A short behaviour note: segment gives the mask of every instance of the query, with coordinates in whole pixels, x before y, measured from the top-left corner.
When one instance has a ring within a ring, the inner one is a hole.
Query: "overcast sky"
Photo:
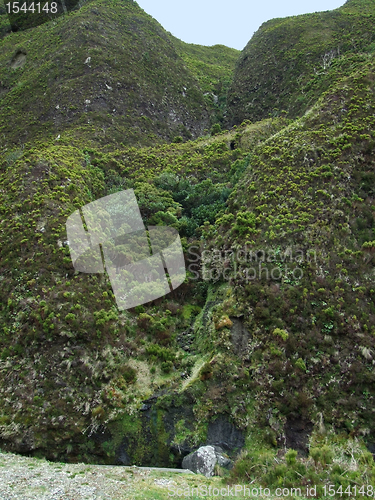
[[[293,0],[232,0],[226,1],[216,0],[137,0],[138,5],[154,18],[168,31],[185,42],[206,45],[222,44],[233,48],[242,49],[262,23],[273,18],[330,10],[337,8],[344,4],[346,0],[307,0],[303,1]]]

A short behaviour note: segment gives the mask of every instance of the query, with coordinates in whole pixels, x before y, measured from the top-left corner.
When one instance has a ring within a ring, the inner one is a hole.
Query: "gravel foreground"
[[[70,464],[49,462],[42,459],[31,458],[9,453],[0,453],[0,500],[18,499],[69,500],[97,500],[101,499],[110,500],[124,499],[128,500],[169,498],[167,485],[180,484],[180,478],[188,474],[180,474],[185,471],[161,470],[133,467],[107,466],[80,464]]]
[[[192,500],[205,499],[210,500],[234,498],[239,499],[250,498],[249,494],[245,495],[241,493],[233,495],[225,492],[221,494],[220,490],[230,488],[219,476],[207,478],[202,475],[179,469],[171,469],[138,467],[95,465],[81,463],[75,464],[70,464],[58,462],[49,462],[44,459],[32,458],[0,451],[0,500],[128,500],[162,500],[188,498]],[[256,500],[281,500],[279,496],[258,494]],[[306,496],[294,497],[299,500],[306,500]],[[252,482],[246,486],[255,486]],[[201,488],[207,488],[203,494]],[[207,493],[210,488],[211,493]]]

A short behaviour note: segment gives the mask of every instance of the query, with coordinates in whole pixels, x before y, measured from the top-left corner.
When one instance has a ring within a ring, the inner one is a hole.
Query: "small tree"
[[[211,128],[211,132],[210,130],[211,136],[213,136],[221,133],[222,131],[221,127],[219,123],[215,123]]]
[[[285,458],[288,465],[291,466],[295,464],[296,462],[297,455],[297,451],[293,449],[289,449],[285,455]]]

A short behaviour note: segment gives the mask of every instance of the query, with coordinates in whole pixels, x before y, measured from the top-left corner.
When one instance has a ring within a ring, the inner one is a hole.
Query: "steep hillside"
[[[229,133],[185,143],[142,149],[130,148],[108,153],[93,149],[80,149],[66,145],[45,144],[20,153],[7,154],[1,165],[0,205],[1,209],[0,257],[1,267],[1,367],[8,380],[0,388],[1,448],[37,453],[60,459],[127,463],[178,464],[181,459],[180,451],[170,458],[170,444],[176,432],[173,428],[187,410],[185,393],[179,400],[186,406],[175,413],[172,422],[162,423],[169,404],[161,399],[159,413],[160,424],[168,427],[169,439],[159,426],[152,431],[143,429],[139,411],[143,401],[162,388],[181,388],[180,370],[189,376],[195,365],[198,370],[194,376],[199,382],[199,371],[208,355],[205,351],[198,351],[193,355],[184,336],[205,301],[207,285],[188,281],[174,293],[145,307],[141,306],[132,311],[118,312],[107,276],[77,273],[73,269],[68,249],[65,222],[75,209],[102,196],[127,188],[134,188],[145,224],[170,224],[180,230],[186,254],[188,250],[187,236],[194,239],[201,236],[204,220],[214,222],[216,215],[225,209],[225,201],[247,164],[242,149],[267,138],[286,125],[282,120],[267,121]],[[203,422],[191,420],[197,428],[194,439],[205,431]],[[118,449],[124,438],[127,443],[122,454]],[[152,455],[154,446],[162,447],[158,455]],[[98,429],[106,433],[102,440]]]
[[[130,0],[118,1],[88,2],[79,10],[33,29],[9,34],[0,41],[1,145],[9,147],[40,139],[55,138],[73,129],[71,136],[76,143],[91,145],[137,144],[150,145],[180,136],[186,139],[199,136],[210,123],[204,96],[198,82],[184,64],[169,36],[157,22]]]
[[[240,56],[228,100],[228,114],[237,125],[222,133],[217,122],[209,135],[200,131],[220,120],[235,52],[222,46],[206,47],[183,44],[168,34],[133,2],[94,0],[75,13],[29,31],[7,35],[3,40],[1,88],[0,213],[0,448],[70,462],[179,466],[184,456],[202,444],[218,444],[237,462],[226,481],[266,485],[270,488],[315,485],[321,498],[324,485],[334,484],[336,488],[375,483],[374,451],[375,311],[374,297],[375,209],[374,173],[375,75],[372,2],[349,2],[336,11],[269,21],[263,25]],[[76,209],[105,195],[133,188],[146,225],[170,225],[180,232],[187,271],[186,281],[169,295],[126,311],[118,311],[107,274],[86,274],[73,270],[65,222]],[[258,85],[256,100],[247,85]]]
[[[278,115],[284,111],[291,117],[301,116],[325,90],[344,76],[349,74],[375,50],[375,34],[373,28],[375,21],[375,4],[374,0],[364,1],[358,0],[351,2],[347,2],[343,7],[336,10],[279,19],[274,19],[263,24],[250,40],[238,60],[232,85],[229,90],[228,99],[227,121],[231,125],[240,123],[245,119],[256,120]]]
[[[375,67],[373,58],[323,95],[308,113],[252,151],[246,172],[229,198],[226,213],[217,220],[215,226],[207,227],[205,274],[211,281],[226,287],[229,298],[212,307],[212,320],[196,333],[206,338],[206,345],[219,346],[214,318],[239,316],[251,340],[239,355],[249,374],[248,386],[253,397],[259,427],[269,431],[270,440],[279,446],[303,450],[314,424],[315,435],[309,445],[321,447],[332,439],[328,429],[362,439],[374,450],[374,380],[375,337],[374,268],[375,200],[374,183]],[[268,467],[263,481],[275,481],[276,466]],[[300,468],[290,472],[288,481],[299,481]],[[245,463],[248,467],[257,460],[253,454]]]
[[[340,11],[357,14],[359,13],[362,14],[373,14],[374,10],[374,0],[347,0],[344,5],[340,7]]]

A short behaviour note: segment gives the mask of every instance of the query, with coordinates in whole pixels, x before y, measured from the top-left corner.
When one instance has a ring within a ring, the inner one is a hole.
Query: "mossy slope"
[[[196,137],[209,125],[209,115],[203,94],[198,82],[184,64],[169,36],[159,24],[132,1],[105,0],[88,2],[79,10],[32,29],[10,34],[1,40],[0,58],[2,145],[23,144],[38,138],[54,138],[73,127],[75,140],[103,146],[107,144],[153,144],[172,139],[177,135],[187,138]],[[18,54],[26,54],[25,64],[16,68],[15,61]]]
[[[232,81],[235,65],[240,54],[240,51],[221,45],[217,45],[208,47],[194,44],[188,44],[179,40],[174,38],[174,42],[180,55],[191,72],[197,79],[204,93],[205,99],[209,109],[214,111],[212,121],[224,122],[224,115],[226,108],[227,93],[229,86]]]
[[[208,440],[211,423],[222,421],[247,435],[247,448],[268,449],[263,461],[245,460],[243,470],[273,481],[288,471],[271,468],[278,447],[294,447],[307,454],[308,440],[325,447],[329,429],[340,431],[342,439],[374,441],[373,404],[374,396],[375,321],[373,257],[375,245],[374,184],[375,67],[368,28],[373,16],[343,10],[323,15],[329,24],[318,31],[320,14],[267,22],[255,38],[265,47],[290,22],[290,40],[311,45],[311,54],[320,54],[322,36],[329,38],[342,21],[344,55],[333,59],[313,85],[308,72],[301,75],[304,89],[310,88],[309,100],[293,108],[297,87],[279,98],[291,115],[301,113],[311,101],[310,110],[298,119],[271,118],[251,124],[248,120],[228,132],[191,141],[142,148],[114,146],[108,134],[100,140],[95,128],[71,122],[57,139],[35,140],[33,146],[4,151],[1,158],[0,207],[2,216],[0,236],[1,277],[0,334],[1,351],[0,424],[1,447],[60,459],[126,463],[177,464],[183,452]],[[171,225],[180,231],[188,272],[187,281],[174,292],[155,302],[119,313],[107,277],[74,273],[66,243],[65,219],[77,208],[102,196],[133,187],[146,224]],[[200,96],[228,78],[230,66],[217,59],[220,68],[214,68],[205,82],[199,65],[211,51],[181,44],[174,53],[200,81]],[[166,140],[139,134],[128,142]],[[295,23],[304,22],[303,39],[296,36]],[[348,29],[349,15],[359,27],[355,35]],[[322,452],[316,453],[324,470],[322,481],[328,480]],[[303,437],[297,440],[294,426],[304,426]],[[86,9],[101,9],[104,3],[86,4]],[[299,465],[290,477],[305,474]],[[364,43],[361,54],[349,49]],[[314,32],[311,36],[307,20],[313,19]],[[121,8],[136,9],[135,4],[123,3]],[[169,35],[165,38],[166,50],[172,42]],[[361,443],[358,453],[367,462]],[[0,124],[11,134],[5,119]],[[340,482],[348,471],[340,470]]]
[[[374,435],[373,421],[375,324],[373,251],[375,223],[374,212],[374,151],[375,69],[372,57],[370,62],[325,94],[309,112],[253,151],[248,169],[229,199],[227,213],[216,221],[216,226],[206,230],[206,235],[212,234],[211,247],[224,252],[243,250],[237,259],[209,259],[207,265],[214,277],[227,275],[231,283],[234,300],[256,347],[249,360],[252,383],[257,388],[262,424],[267,425],[266,410],[273,411],[283,422],[295,419],[318,422],[320,415],[336,428],[347,429],[355,435]],[[278,427],[277,439],[282,440],[284,425]]]
[[[63,136],[59,143],[38,143],[34,148],[6,153],[1,164],[1,310],[0,317],[1,367],[10,377],[0,388],[1,409],[1,445],[10,449],[45,454],[52,458],[117,461],[116,449],[127,435],[131,448],[130,459],[140,462],[152,455],[149,445],[135,450],[134,444],[143,432],[140,419],[142,402],[161,387],[177,390],[181,383],[178,369],[188,372],[202,352],[191,356],[180,347],[186,344],[177,338],[190,328],[195,314],[184,314],[183,307],[187,301],[195,312],[204,304],[206,285],[188,281],[173,294],[140,309],[118,313],[107,276],[74,273],[66,243],[66,219],[75,209],[112,192],[128,188],[134,188],[146,224],[167,223],[179,229],[182,236],[188,229],[194,238],[202,232],[195,220],[214,219],[216,212],[224,208],[220,193],[230,191],[246,164],[243,158],[247,147],[267,138],[285,125],[283,120],[268,120],[255,125],[245,125],[235,131],[180,144],[158,146],[153,148],[129,148],[107,153],[92,148],[83,150],[69,145],[69,138]],[[200,207],[206,209],[193,220],[190,213]],[[164,464],[172,463],[167,453]],[[182,242],[187,253],[187,237]],[[109,432],[100,437],[106,427]]]
[[[374,42],[375,2],[356,1],[348,3],[336,10],[290,17],[274,19],[264,23],[254,35],[242,52],[237,64],[232,85],[229,89],[227,119],[231,125],[240,123],[245,119],[257,120],[270,116],[278,115],[284,110],[292,117],[300,116],[326,90],[345,75],[349,75],[375,48]]]

